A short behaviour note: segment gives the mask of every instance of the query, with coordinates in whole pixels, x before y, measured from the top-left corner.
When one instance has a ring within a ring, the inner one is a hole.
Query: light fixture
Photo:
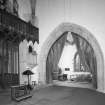
[[[68,32],[67,37],[67,42],[72,45],[74,42],[73,36],[72,36],[71,32]]]

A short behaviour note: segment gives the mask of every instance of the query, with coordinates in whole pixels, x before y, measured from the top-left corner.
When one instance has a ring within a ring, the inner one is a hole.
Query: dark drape
[[[86,40],[81,37],[80,37],[76,34],[72,32],[73,37],[76,45],[77,47],[78,53],[80,57],[81,62],[84,67],[85,71],[90,72],[91,72],[93,76],[93,80],[92,81],[95,88],[97,88],[97,66],[96,57],[92,47],[91,46]]]
[[[13,42],[8,42],[4,40],[1,39],[0,42],[0,86],[3,88],[5,88],[12,85],[17,85],[19,82],[19,74],[18,69],[19,65],[18,54],[19,50],[18,52],[18,46],[12,43]]]
[[[47,58],[46,65],[46,81],[47,83],[51,83],[53,79],[57,79],[57,75],[59,70],[58,65],[59,60],[61,56],[65,43],[65,42],[67,38],[67,36],[65,32],[53,45],[50,50]]]

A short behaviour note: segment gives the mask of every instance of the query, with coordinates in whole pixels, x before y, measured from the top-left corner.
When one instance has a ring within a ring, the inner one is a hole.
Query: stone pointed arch
[[[88,30],[83,27],[76,24],[70,23],[63,23],[61,24],[56,28],[53,31],[48,37],[45,41],[42,47],[41,52],[39,56],[39,63],[40,77],[40,81],[44,84],[46,84],[46,62],[48,54],[49,51],[54,42],[65,32],[68,31],[73,32],[79,35],[88,41],[91,45],[94,50],[96,56],[97,62],[97,85],[98,85],[97,87],[98,91],[102,91],[103,93],[104,89],[104,61],[103,57],[104,58],[100,47],[98,43],[93,34],[88,31]]]

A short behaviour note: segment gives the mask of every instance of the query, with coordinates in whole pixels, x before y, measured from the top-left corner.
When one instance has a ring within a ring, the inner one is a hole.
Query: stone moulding
[[[39,56],[39,65],[40,75],[40,79],[44,85],[45,83],[46,85],[46,62],[48,53],[50,49],[53,44],[64,32],[68,31],[73,32],[79,35],[88,41],[91,45],[94,50],[96,56],[97,62],[97,90],[103,92],[104,92],[104,57],[99,44],[95,37],[95,35],[94,35],[88,31],[88,30],[83,27],[76,24],[70,23],[63,23],[61,24],[57,27],[52,32],[45,41],[42,47],[41,52]]]

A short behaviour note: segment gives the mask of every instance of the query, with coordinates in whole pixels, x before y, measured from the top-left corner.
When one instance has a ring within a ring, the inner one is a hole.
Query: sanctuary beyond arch
[[[97,90],[100,91],[104,91],[104,61],[102,52],[100,47],[98,43],[93,34],[91,34],[88,30],[83,27],[76,24],[70,23],[62,23],[57,27],[55,28],[45,41],[42,47],[41,52],[39,56],[39,63],[40,77],[39,77],[41,82],[43,83],[41,84],[46,84],[46,62],[48,54],[50,49],[54,43],[63,33],[68,31],[73,32],[82,37],[91,45],[95,53],[97,62]],[[53,83],[48,83],[51,84]]]

